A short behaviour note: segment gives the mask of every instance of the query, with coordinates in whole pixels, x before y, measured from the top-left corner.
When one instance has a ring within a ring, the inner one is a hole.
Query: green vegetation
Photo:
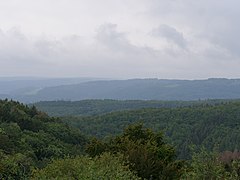
[[[239,133],[240,103],[236,102],[214,105],[205,105],[189,107],[174,108],[144,109],[111,113],[99,116],[67,118],[65,119],[79,127],[82,131],[68,125],[57,118],[51,117],[44,113],[37,110],[35,106],[30,107],[14,101],[4,100],[0,102],[0,179],[14,180],[29,179],[124,179],[153,179],[160,180],[191,179],[195,180],[210,179],[216,179],[236,180],[240,178],[240,152],[234,149],[239,149]],[[90,140],[80,132],[84,132],[88,135],[93,135],[95,130],[97,136]],[[197,145],[194,152],[191,157],[189,147],[193,144]],[[140,121],[144,122],[144,124],[134,124]],[[165,139],[164,133],[169,136]],[[185,161],[180,159],[185,157]],[[200,147],[203,145],[206,149]],[[172,145],[173,143],[177,149]]]
[[[134,173],[130,171],[128,167],[124,162],[121,155],[115,156],[117,155],[113,155],[106,153],[98,157],[90,158],[85,156],[81,156],[73,158],[68,158],[57,160],[55,160],[50,164],[42,170],[38,170],[33,173],[33,179],[54,179],[73,180],[78,179],[89,180],[106,179],[131,180],[135,180],[140,179]]]
[[[111,139],[106,143],[99,141],[95,139],[87,146],[87,153],[94,157],[104,152],[118,153],[122,153],[132,171],[136,171],[139,177],[147,179],[179,179],[183,172],[183,166],[184,162],[176,160],[176,156],[174,148],[168,144],[164,142],[162,133],[155,133],[149,129],[144,129],[141,124],[137,125],[130,126],[126,128],[122,135],[115,137]]]
[[[66,122],[71,124],[76,127],[78,127],[81,131],[90,136],[94,136],[100,138],[105,138],[108,136],[116,135],[120,134],[123,129],[129,125],[134,123],[141,122],[147,127],[151,128],[156,131],[163,131],[168,138],[170,143],[176,146],[177,152],[179,158],[190,158],[190,153],[189,146],[193,144],[199,146],[197,147],[204,146],[209,150],[213,150],[215,146],[218,147],[220,151],[240,149],[240,135],[239,131],[240,127],[240,102],[234,102],[218,105],[208,105],[192,107],[170,108],[147,109],[133,110],[129,111],[115,112],[103,115],[86,117],[67,117],[61,118]]]
[[[221,154],[219,154],[215,152],[209,152],[205,149],[201,147],[200,151],[194,153],[192,157],[191,163],[189,165],[186,169],[186,171],[181,178],[181,179],[202,180],[214,179],[215,180],[238,180],[240,177],[240,162],[239,155],[237,156],[231,157],[231,159],[229,159],[229,152],[227,157],[225,153]],[[226,159],[228,159],[231,161],[226,161]],[[235,153],[230,153],[230,154],[234,154]]]
[[[1,178],[16,179],[20,177],[24,177],[29,175],[32,167],[42,167],[46,165],[51,158],[62,158],[68,155],[69,156],[79,155],[83,153],[83,149],[88,140],[81,134],[79,130],[68,126],[57,119],[48,117],[45,113],[40,112],[34,107],[30,108],[17,102],[4,100],[6,101],[0,101],[0,172]]]
[[[172,108],[181,107],[202,106],[213,105],[226,103],[234,100],[209,100],[189,101],[158,101],[150,100],[152,101],[134,100],[111,100],[107,99],[105,100],[93,100],[71,101],[42,101],[34,104],[37,108],[47,113],[52,116],[83,116],[98,115],[116,111],[131,110],[145,108]]]

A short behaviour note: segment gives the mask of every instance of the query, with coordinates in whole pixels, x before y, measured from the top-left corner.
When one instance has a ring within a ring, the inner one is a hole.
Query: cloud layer
[[[190,1],[173,0],[169,1],[157,0],[134,0],[130,1],[124,0],[118,3],[108,0],[101,3],[97,0],[83,1],[68,0],[50,1],[45,0],[34,3],[29,0],[24,0],[20,3],[16,0],[10,0],[3,3],[0,9],[0,76],[88,76],[118,78],[152,77],[190,79],[214,77],[226,77],[235,78],[240,77],[240,55],[239,51],[240,45],[239,36],[240,24],[238,20],[240,13],[240,3],[235,0],[224,0],[220,2],[216,0]]]

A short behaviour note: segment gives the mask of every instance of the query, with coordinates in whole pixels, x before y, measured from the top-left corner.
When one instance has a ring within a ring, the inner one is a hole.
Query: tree
[[[143,124],[138,124],[132,125],[125,129],[122,135],[116,137],[105,143],[94,140],[87,147],[86,151],[89,155],[93,156],[97,156],[103,152],[119,153],[123,154],[124,158],[126,162],[129,166],[132,171],[136,171],[139,177],[149,179],[179,179],[183,172],[183,161],[176,160],[176,156],[174,148],[168,144],[164,142],[163,135],[162,133],[154,133],[152,130],[143,128]]]
[[[239,180],[240,176],[239,178],[240,161],[236,160],[234,160],[226,165],[227,164],[223,161],[221,156],[219,156],[219,153],[215,152],[208,152],[205,148],[201,148],[199,152],[194,152],[191,160],[190,165],[186,170],[187,170],[182,177],[182,179],[201,180],[209,180],[207,179],[216,180],[222,180],[220,179],[229,180]]]
[[[87,180],[108,179],[129,180],[127,179],[135,180],[139,179],[134,173],[130,171],[127,165],[125,165],[122,159],[122,156],[118,154],[114,156],[108,153],[104,153],[100,157],[90,158],[86,156],[79,156],[74,158],[67,158],[59,160],[53,160],[51,164],[50,164],[45,168],[41,170],[36,170],[33,174],[33,179],[64,179],[68,180],[81,179]]]

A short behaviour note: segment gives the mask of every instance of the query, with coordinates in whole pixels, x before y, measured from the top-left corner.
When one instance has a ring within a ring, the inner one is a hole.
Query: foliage
[[[169,108],[197,106],[204,106],[220,104],[229,102],[234,100],[209,100],[187,101],[169,101],[147,100],[117,100],[106,99],[102,100],[92,100],[70,101],[43,101],[35,103],[34,104],[37,108],[47,113],[52,116],[59,116],[57,117],[66,116],[83,116],[98,115],[117,111],[130,110],[146,108]]]
[[[124,164],[123,160],[121,155],[114,156],[108,153],[105,153],[99,157],[91,158],[84,156],[75,157],[74,159],[70,158],[67,158],[59,160],[52,160],[54,161],[42,170],[36,170],[33,174],[33,179],[64,179],[68,180],[75,179],[93,180],[104,179],[113,179],[126,180],[128,179],[135,180],[139,179],[134,173],[129,170],[128,166]]]
[[[228,168],[226,168],[226,164],[219,159],[219,154],[215,152],[208,152],[206,149],[202,148],[199,152],[195,152],[192,157],[191,163],[187,170],[182,177],[182,179],[203,180],[213,179],[214,180],[219,180],[223,179],[230,180],[238,180],[240,177],[240,172],[239,174],[240,166],[240,161],[236,160],[233,161],[228,164]]]
[[[176,157],[174,148],[164,142],[162,133],[155,133],[149,129],[144,129],[142,125],[138,124],[139,125],[132,125],[125,129],[124,133],[121,135],[111,139],[110,141],[105,143],[100,141],[93,140],[87,147],[86,152],[92,156],[96,156],[104,152],[119,153],[123,154],[125,159],[129,166],[132,171],[136,171],[139,177],[149,179],[176,179],[180,177],[183,169],[183,162],[175,160]]]
[[[31,158],[24,155],[20,153],[13,154],[11,155],[7,155],[0,151],[0,179],[22,179],[27,178],[31,171],[31,166],[33,163]]]
[[[144,109],[127,111],[108,113],[109,114],[87,117],[66,117],[61,119],[78,128],[83,132],[88,135],[94,136],[100,138],[105,138],[108,136],[116,135],[120,134],[122,130],[132,123],[142,122],[146,127],[151,128],[155,131],[163,131],[168,139],[168,142],[174,145],[177,150],[178,157],[186,159],[190,157],[190,152],[189,145],[205,146],[209,150],[213,150],[214,146],[218,146],[220,151],[240,149],[240,135],[239,131],[240,125],[240,102],[234,102],[218,105],[208,105],[192,107],[170,108]]]
[[[200,106],[173,108],[144,109],[111,113],[97,116],[85,117],[65,118],[65,121],[78,127],[79,129],[71,127],[57,118],[50,117],[46,114],[37,110],[35,106],[29,107],[18,102],[5,100],[0,101],[0,179],[27,179],[31,178],[38,179],[137,179],[172,179],[240,179],[240,152],[235,149],[240,149],[240,137],[239,133],[240,123],[240,102],[234,102],[215,105],[209,105],[205,104]],[[195,144],[198,150],[203,144],[206,148],[195,152],[187,165],[184,161],[177,160],[177,153],[179,158],[186,158],[190,157],[189,144]],[[80,131],[84,131],[86,134],[95,136],[90,143]],[[218,146],[219,151],[224,153],[213,153],[208,151],[213,149]],[[144,124],[129,125],[140,121],[145,123]],[[86,144],[86,152],[90,156],[82,156],[85,154],[84,149]],[[172,142],[177,148],[175,153],[175,148],[168,142]],[[121,135],[121,130],[125,128],[124,132]],[[164,138],[164,132],[167,136],[167,139]],[[96,139],[100,137],[104,139]]]
[[[43,167],[49,162],[51,158],[62,158],[69,155],[70,156],[79,155],[83,153],[83,148],[86,144],[87,140],[78,129],[70,127],[56,118],[51,118],[44,113],[40,112],[34,107],[29,107],[14,101],[3,100],[5,101],[0,101],[0,172],[0,176],[10,179],[20,179],[29,175],[31,171],[31,167]]]

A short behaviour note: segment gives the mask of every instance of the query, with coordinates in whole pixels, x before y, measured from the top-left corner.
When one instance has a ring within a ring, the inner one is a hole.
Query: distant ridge
[[[52,87],[47,87],[40,90],[34,94],[30,95],[26,95],[15,97],[17,99],[24,102],[50,101],[55,100],[70,100],[74,101],[88,99],[105,99],[128,100],[183,100],[226,99],[240,99],[240,79],[210,78],[212,79],[200,80],[179,80],[157,79],[141,79],[119,80],[104,80],[87,82],[77,83],[79,84],[64,85]]]
[[[44,112],[45,112],[51,116],[57,117],[70,116],[83,116],[100,115],[113,112],[120,111],[131,110],[151,108],[167,108],[190,107],[200,107],[218,105],[230,103],[239,102],[240,104],[240,99],[233,100],[221,99],[194,101],[166,101],[148,100],[150,101],[142,100],[113,100],[108,99],[104,100],[92,100],[70,101],[41,101],[33,104],[29,104],[30,106],[35,105],[39,109]]]

